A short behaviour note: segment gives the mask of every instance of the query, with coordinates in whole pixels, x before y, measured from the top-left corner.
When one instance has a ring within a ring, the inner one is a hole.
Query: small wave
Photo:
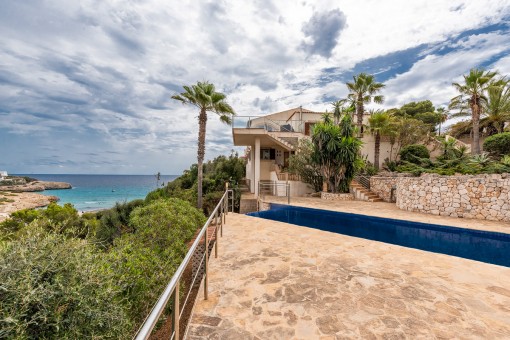
[[[88,204],[98,204],[101,202],[97,201],[86,201],[83,203]]]

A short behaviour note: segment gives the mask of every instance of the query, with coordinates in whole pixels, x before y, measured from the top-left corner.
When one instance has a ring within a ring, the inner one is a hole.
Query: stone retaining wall
[[[413,175],[406,173],[386,172],[382,172],[377,175],[370,177],[370,190],[377,195],[386,202],[396,203],[396,192],[394,192],[392,198],[392,188],[396,188],[397,179],[403,177],[409,177]]]
[[[396,194],[397,200],[396,205],[401,209],[410,211],[423,212],[437,215],[503,221],[510,221],[510,174],[494,174],[492,175],[471,175],[455,176],[423,175],[419,177],[408,177],[398,178]]]
[[[351,193],[337,193],[321,192],[321,199],[328,200],[354,200],[354,195]]]
[[[397,181],[397,177],[378,177],[374,176],[370,178],[370,191],[378,195],[383,201],[388,202],[396,202],[396,195],[395,192],[392,198],[391,191],[392,193],[392,188],[396,187]]]

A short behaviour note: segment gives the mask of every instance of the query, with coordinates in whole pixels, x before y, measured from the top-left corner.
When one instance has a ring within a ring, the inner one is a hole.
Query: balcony
[[[301,120],[275,120],[264,117],[256,116],[235,116],[233,120],[232,126],[233,130],[240,129],[262,129],[268,132],[300,133],[304,133],[305,122]]]

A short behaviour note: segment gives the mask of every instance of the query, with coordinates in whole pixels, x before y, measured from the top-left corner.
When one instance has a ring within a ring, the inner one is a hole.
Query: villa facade
[[[235,116],[233,124],[233,140],[235,146],[246,146],[246,175],[251,193],[255,194],[255,198],[259,196],[259,183],[266,183],[276,184],[290,183],[290,196],[302,196],[313,191],[309,186],[287,172],[289,157],[295,153],[300,140],[304,138],[310,138],[313,125],[322,119],[323,112],[315,112],[301,107],[262,116]],[[370,162],[374,163],[374,149],[375,141],[373,136],[369,133],[364,133],[362,139],[363,143],[362,154]],[[391,146],[389,142],[383,139],[380,148],[380,165],[390,156]],[[368,123],[369,114],[365,114],[364,119],[364,124]]]

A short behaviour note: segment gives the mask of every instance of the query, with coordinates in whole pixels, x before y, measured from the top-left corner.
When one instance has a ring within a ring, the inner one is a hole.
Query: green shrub
[[[503,155],[510,154],[510,132],[505,132],[497,134],[488,137],[484,142],[483,147],[484,151],[488,152],[494,157],[501,158]]]
[[[136,324],[140,324],[148,313],[179,265],[182,261],[188,249],[187,244],[196,232],[205,222],[205,217],[202,212],[195,208],[188,202],[173,198],[153,201],[145,206],[138,207],[131,213],[130,226],[135,232],[131,234],[125,234],[114,241],[114,245],[106,255],[111,270],[117,286],[122,292],[119,298],[126,302],[130,317]]]
[[[400,160],[418,164],[422,163],[424,159],[430,159],[430,154],[428,150],[424,145],[416,144],[412,144],[406,146],[401,149],[400,154]]]
[[[510,155],[506,155],[501,158],[500,163],[506,166],[509,166],[510,168]]]
[[[129,224],[130,213],[136,208],[145,204],[145,200],[139,199],[128,202],[117,203],[113,208],[98,212],[96,215],[100,222],[95,234],[95,240],[105,247],[110,246],[115,238],[119,237],[126,232],[133,232]]]
[[[39,226],[49,232],[62,234],[71,237],[85,238],[95,230],[98,225],[98,223],[94,216],[88,215],[80,217],[77,211],[69,202],[62,207],[55,203],[51,203],[46,209],[39,210],[27,209],[12,213],[10,218],[0,223],[0,239],[10,239],[17,238],[25,233],[25,228],[34,221],[37,220]]]
[[[0,243],[0,338],[35,339],[43,339],[126,338],[131,336],[132,328],[124,307],[113,297],[118,294],[112,284],[111,277],[106,271],[101,270],[102,259],[87,241],[73,238],[67,238],[63,235],[47,232],[34,221],[24,238],[15,241]]]

